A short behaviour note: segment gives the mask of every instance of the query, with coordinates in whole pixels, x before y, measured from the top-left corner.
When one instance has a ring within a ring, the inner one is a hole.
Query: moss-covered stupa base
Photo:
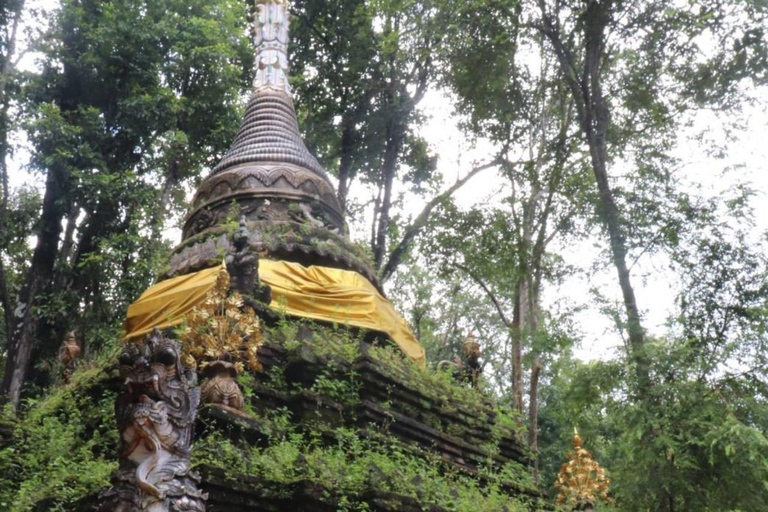
[[[352,336],[348,330],[284,320],[264,332],[265,344],[258,353],[265,370],[239,379],[246,396],[246,410],[239,412],[220,405],[204,406],[198,415],[192,463],[202,477],[201,489],[208,493],[207,510],[215,511],[531,511],[552,509],[531,480],[529,460],[517,419],[495,407],[491,400],[475,390],[453,383],[448,375],[419,369],[393,348],[372,347],[362,335]],[[93,366],[79,370],[68,387],[56,389],[35,405],[21,422],[6,425],[7,435],[0,453],[0,501],[7,511],[94,510],[117,462],[114,421],[110,403],[121,383],[116,377],[114,355]]]

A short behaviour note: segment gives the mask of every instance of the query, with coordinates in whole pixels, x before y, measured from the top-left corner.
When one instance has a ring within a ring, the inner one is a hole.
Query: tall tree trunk
[[[19,295],[15,312],[14,329],[9,344],[4,376],[0,390],[0,400],[10,403],[17,409],[20,403],[22,387],[25,381],[35,343],[37,320],[33,313],[37,297],[45,288],[51,277],[58,250],[58,244],[62,229],[62,220],[68,209],[65,199],[68,195],[67,190],[67,176],[65,172],[55,169],[50,169],[46,181],[46,185],[39,231],[37,237],[37,242],[26,280]]]
[[[378,222],[373,250],[375,267],[378,271],[383,263],[384,256],[387,250],[387,237],[390,221],[390,212],[392,201],[392,192],[399,154],[402,146],[403,128],[397,117],[401,113],[392,113],[393,119],[387,124],[386,133],[386,144],[385,153],[381,168],[383,195],[379,210]]]
[[[614,2],[610,0],[588,0],[582,15],[585,48],[583,68],[579,77],[577,73],[577,62],[563,39],[558,26],[553,21],[553,16],[546,11],[545,3],[541,0],[540,7],[542,17],[540,29],[553,46],[559,62],[561,72],[571,92],[579,117],[582,132],[589,147],[591,163],[599,193],[598,217],[608,232],[613,264],[617,272],[627,320],[627,329],[630,345],[630,356],[635,364],[639,393],[644,394],[650,384],[648,362],[645,353],[645,335],[628,267],[626,263],[627,249],[620,216],[607,174],[607,130],[610,119],[601,84],[601,67],[604,62],[605,29],[610,21],[610,12]]]
[[[641,324],[640,314],[626,261],[627,249],[620,216],[608,178],[606,166],[607,155],[606,138],[609,121],[609,113],[601,86],[600,68],[604,54],[604,31],[609,19],[608,5],[592,0],[585,11],[585,42],[586,46],[584,68],[584,75],[582,81],[584,93],[584,111],[583,128],[590,150],[591,163],[598,188],[600,200],[599,217],[608,231],[613,263],[617,272],[627,317],[627,330],[639,384],[639,389],[642,393],[649,386],[648,363],[644,351],[645,334]]]
[[[19,25],[25,2],[20,0],[13,9],[13,17],[10,30],[6,30],[6,38],[4,42],[5,52],[2,56],[2,66],[0,78],[0,181],[2,188],[2,198],[0,202],[0,250],[5,249],[5,241],[3,237],[7,220],[9,193],[10,195],[7,162],[9,147],[10,118],[9,114],[10,104],[10,96],[8,90],[11,74],[14,70],[14,62]],[[14,327],[13,303],[8,287],[4,264],[0,258],[0,305],[3,309],[5,328],[5,335],[7,343],[11,343]]]
[[[348,190],[350,185],[352,167],[353,155],[356,139],[356,130],[354,124],[354,118],[350,113],[345,111],[342,120],[342,130],[340,156],[338,179],[339,182],[337,196],[342,208],[342,213],[346,215]]]
[[[526,310],[522,294],[525,290],[524,279],[522,275],[518,280],[516,291],[511,329],[512,335],[512,377],[513,407],[522,414],[524,410],[523,397],[522,351],[523,340],[525,324],[524,315]]]
[[[531,376],[529,402],[529,445],[531,450],[535,456],[532,471],[534,482],[538,484],[539,472],[538,449],[538,388],[540,372],[542,368],[538,357],[535,356]]]
[[[5,272],[5,268],[1,256],[0,259],[0,305],[3,309],[3,312],[5,336],[6,341],[11,339],[14,321],[12,304],[10,298]]]

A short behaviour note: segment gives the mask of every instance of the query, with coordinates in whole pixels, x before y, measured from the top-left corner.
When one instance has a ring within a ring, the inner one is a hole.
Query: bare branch
[[[458,180],[450,187],[427,203],[421,212],[411,224],[406,228],[405,233],[395,249],[391,253],[381,273],[381,280],[386,281],[394,272],[397,267],[400,263],[403,255],[412,244],[415,238],[423,228],[428,220],[431,213],[437,206],[443,202],[472,178],[482,171],[500,164],[498,158],[485,164],[475,167],[462,178]]]

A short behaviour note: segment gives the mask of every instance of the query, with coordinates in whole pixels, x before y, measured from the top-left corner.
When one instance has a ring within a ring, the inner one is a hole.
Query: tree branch
[[[513,322],[509,320],[499,300],[486,284],[475,274],[467,267],[459,263],[454,261],[452,265],[466,273],[473,281],[480,286],[492,302],[504,324],[510,329],[514,328]]]
[[[386,281],[394,272],[401,261],[404,254],[412,244],[415,238],[423,228],[428,220],[430,215],[434,208],[443,202],[472,178],[482,171],[500,164],[498,158],[474,168],[445,191],[435,197],[427,203],[421,212],[411,224],[406,228],[405,233],[395,249],[391,253],[381,273],[381,280]]]

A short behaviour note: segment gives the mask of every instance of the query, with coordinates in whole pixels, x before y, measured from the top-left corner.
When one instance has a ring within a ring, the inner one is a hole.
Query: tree
[[[552,451],[558,446],[565,446],[574,425],[592,440],[614,483],[618,510],[638,512],[650,509],[666,512],[685,511],[761,510],[767,505],[762,487],[767,478],[765,466],[751,462],[763,459],[768,451],[768,432],[765,427],[768,414],[768,362],[765,357],[766,331],[765,286],[768,267],[763,242],[754,235],[746,189],[737,186],[708,200],[689,201],[685,227],[672,251],[672,270],[679,278],[677,307],[671,316],[669,332],[664,337],[647,339],[651,384],[643,401],[626,392],[634,379],[632,368],[622,357],[614,361],[585,363],[563,360],[553,370],[553,382],[544,388],[542,414],[542,466],[545,479],[554,482],[558,453]]]
[[[11,195],[9,184],[8,161],[10,149],[9,135],[12,128],[9,113],[15,96],[16,84],[16,69],[20,56],[18,48],[22,15],[24,11],[24,2],[20,1],[4,2],[0,9],[0,25],[3,29],[0,35],[0,182],[1,186],[0,195],[0,247],[4,247],[10,244],[11,237],[10,232],[13,228],[9,222]],[[14,289],[9,284],[10,277],[6,268],[6,263],[0,255],[0,306],[3,310],[3,335],[6,339],[13,323],[12,294]]]
[[[649,183],[671,183],[669,152],[685,113],[701,106],[736,106],[741,81],[766,82],[764,8],[751,4],[730,2],[672,7],[662,2],[631,3],[611,0],[560,2],[542,1],[514,3],[481,0],[456,6],[456,12],[478,12],[483,22],[461,26],[469,36],[455,54],[480,56],[473,70],[480,68],[491,78],[464,97],[482,106],[482,118],[494,121],[494,128],[503,131],[514,111],[488,100],[487,90],[526,91],[525,83],[539,75],[530,73],[526,63],[535,58],[528,49],[531,41],[543,41],[546,53],[554,59],[558,78],[567,90],[574,109],[574,127],[585,143],[596,190],[594,212],[607,237],[611,261],[617,273],[624,306],[624,321],[637,377],[636,388],[640,395],[651,384],[643,353],[645,335],[631,277],[632,250],[642,253],[644,247],[658,242],[654,238],[637,239],[666,227],[641,226],[652,219],[630,218],[631,204],[644,190],[659,189]],[[618,168],[632,168],[644,180],[632,190],[616,177]],[[646,195],[645,205],[662,202],[665,198]],[[668,202],[663,208],[675,207]]]
[[[664,153],[665,139],[649,148],[641,139],[654,136],[671,137],[682,112],[698,103],[723,104],[733,100],[734,88],[740,78],[752,76],[764,81],[766,70],[766,60],[754,54],[765,47],[764,26],[765,10],[746,4],[688,5],[679,9],[671,8],[665,3],[636,4],[610,0],[589,0],[584,2],[546,4],[545,0],[531,6],[525,17],[527,25],[545,37],[557,57],[560,75],[571,92],[581,133],[589,149],[591,165],[599,195],[597,214],[608,235],[612,260],[617,273],[624,303],[629,342],[638,377],[638,391],[642,394],[650,386],[648,363],[644,354],[645,334],[628,267],[627,219],[620,210],[609,175],[609,164],[617,161],[630,146],[638,149],[637,163],[641,165],[650,152]],[[702,60],[697,36],[714,38],[721,46]],[[673,84],[677,84],[682,94],[675,94]],[[665,80],[669,80],[671,87],[665,87]]]
[[[378,67],[378,50],[371,9],[361,0],[342,0],[334,2],[300,1],[292,4],[294,19],[291,34],[294,45],[291,59],[296,90],[298,96],[303,130],[308,139],[311,151],[319,156],[327,170],[337,169],[338,197],[344,211],[348,209],[347,197],[351,183],[361,174],[370,176],[375,173],[376,156],[381,150],[381,139],[376,135],[380,127],[373,103],[377,88],[371,85],[381,79]]]
[[[2,395],[17,408],[35,349],[43,356],[51,355],[64,331],[77,324],[83,333],[90,332],[98,346],[100,330],[119,325],[125,307],[152,279],[164,249],[159,237],[174,190],[214,161],[226,148],[238,123],[240,96],[252,58],[245,23],[244,6],[232,0],[213,3],[170,0],[163,2],[115,2],[65,1],[54,15],[55,22],[40,49],[44,56],[42,73],[27,82],[26,129],[35,148],[32,167],[46,176],[36,247],[14,307],[18,313],[9,340]],[[148,234],[155,243],[147,244],[143,239]]]
[[[304,132],[310,145],[330,171],[338,168],[339,198],[349,212],[348,190],[355,179],[373,186],[373,218],[369,241],[375,267],[383,280],[389,279],[405,257],[433,211],[457,190],[479,173],[498,164],[494,157],[475,166],[447,189],[437,191],[417,216],[402,229],[402,236],[397,237],[397,222],[393,215],[395,183],[399,176],[421,193],[424,185],[434,181],[437,162],[423,138],[416,133],[420,121],[417,108],[429,88],[435,85],[438,77],[437,58],[442,48],[450,15],[440,2],[392,1],[369,3],[358,0],[341,0],[334,2],[305,1],[296,3],[293,36],[295,47],[293,62],[297,64],[295,80]]]
[[[541,369],[540,351],[546,344],[535,341],[542,336],[538,324],[543,314],[540,298],[546,275],[554,276],[553,263],[557,257],[547,252],[551,243],[575,235],[589,197],[588,180],[572,129],[573,104],[563,84],[551,70],[552,58],[545,50],[541,39],[523,40],[508,22],[516,17],[514,6],[490,2],[465,6],[457,9],[457,20],[445,58],[446,66],[445,82],[458,97],[457,111],[462,113],[463,124],[470,137],[483,137],[498,146],[505,187],[495,199],[502,207],[471,210],[467,215],[449,218],[443,229],[455,235],[441,243],[445,247],[462,247],[457,253],[463,256],[450,263],[465,274],[488,296],[511,335],[513,407],[523,412],[523,352],[528,352],[530,371],[528,409],[530,446],[536,452],[538,425],[538,387]],[[528,63],[517,61],[522,46],[537,58]],[[496,59],[497,54],[513,60]],[[477,82],[477,76],[486,78]]]

